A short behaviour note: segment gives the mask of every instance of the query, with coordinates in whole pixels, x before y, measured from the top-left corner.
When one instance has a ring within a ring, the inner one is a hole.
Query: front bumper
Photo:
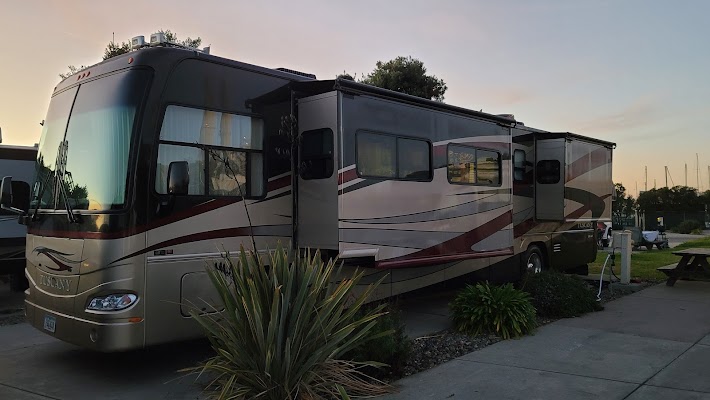
[[[60,340],[82,347],[101,352],[116,352],[144,348],[144,321],[136,322],[96,322],[56,312],[40,306],[29,300],[25,300],[27,320],[30,324],[39,330]],[[45,316],[55,317],[55,333],[44,329]]]

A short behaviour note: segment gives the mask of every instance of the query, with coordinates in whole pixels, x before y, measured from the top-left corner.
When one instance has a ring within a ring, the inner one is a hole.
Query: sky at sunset
[[[0,68],[0,123],[4,144],[31,145],[38,141],[52,91],[69,65],[91,65],[99,61],[114,32],[117,42],[169,28],[181,38],[200,36],[215,55],[268,67],[285,67],[316,74],[320,79],[331,79],[343,71],[360,76],[371,71],[378,60],[386,61],[401,55],[421,59],[430,73],[444,79],[449,88],[444,97],[447,103],[492,113],[510,113],[530,126],[551,131],[568,131],[617,143],[614,158],[614,180],[623,183],[632,195],[644,188],[644,166],[648,166],[648,188],[665,186],[664,166],[668,166],[673,184],[685,184],[684,169],[687,162],[689,185],[696,186],[696,153],[699,160],[700,189],[709,189],[710,67],[710,0],[658,1],[647,0],[591,1],[558,0],[440,1],[243,1],[49,1],[3,1],[0,7],[0,34],[3,38]]]

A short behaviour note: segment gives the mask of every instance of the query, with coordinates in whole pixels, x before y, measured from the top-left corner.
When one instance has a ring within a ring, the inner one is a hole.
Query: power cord
[[[615,249],[616,248],[612,247],[612,251],[608,254],[606,258],[600,275],[599,288],[597,296],[597,301],[600,302],[601,300],[601,295],[603,284],[604,272],[608,263],[610,270],[610,284],[611,282],[611,278],[612,274],[615,278],[619,279],[613,271],[613,267],[615,264]],[[611,291],[611,284],[610,289]]]

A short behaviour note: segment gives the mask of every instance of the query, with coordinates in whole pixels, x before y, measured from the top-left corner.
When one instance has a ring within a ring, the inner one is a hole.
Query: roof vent
[[[283,72],[290,73],[296,75],[305,77],[313,79],[317,79],[315,74],[306,73],[290,69],[284,68],[276,68],[276,70]]]

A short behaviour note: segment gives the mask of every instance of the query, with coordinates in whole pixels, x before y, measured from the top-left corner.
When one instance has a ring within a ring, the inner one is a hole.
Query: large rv
[[[497,116],[393,92],[346,80],[321,81],[293,71],[262,68],[186,49],[153,46],[104,61],[61,82],[54,90],[39,147],[37,182],[33,190],[30,210],[20,218],[28,225],[27,272],[30,283],[26,298],[27,320],[38,329],[67,342],[102,351],[119,351],[199,336],[200,329],[189,316],[189,305],[213,298],[213,290],[204,268],[220,261],[221,250],[252,249],[261,252],[280,244],[321,250],[367,272],[365,283],[387,276],[372,300],[391,296],[478,271],[509,272],[514,277],[530,269],[578,267],[595,259],[595,222],[610,219],[612,144],[568,133],[550,133],[526,127],[510,116]],[[3,199],[9,198],[7,178],[3,180]]]
[[[0,275],[9,275],[12,290],[18,291],[25,290],[27,283],[24,272],[25,268],[26,226],[18,224],[17,216],[12,212],[0,209]],[[12,188],[16,198],[14,206],[26,211],[30,192],[30,184],[34,183],[37,147],[6,145],[0,145],[0,174],[13,176]]]

